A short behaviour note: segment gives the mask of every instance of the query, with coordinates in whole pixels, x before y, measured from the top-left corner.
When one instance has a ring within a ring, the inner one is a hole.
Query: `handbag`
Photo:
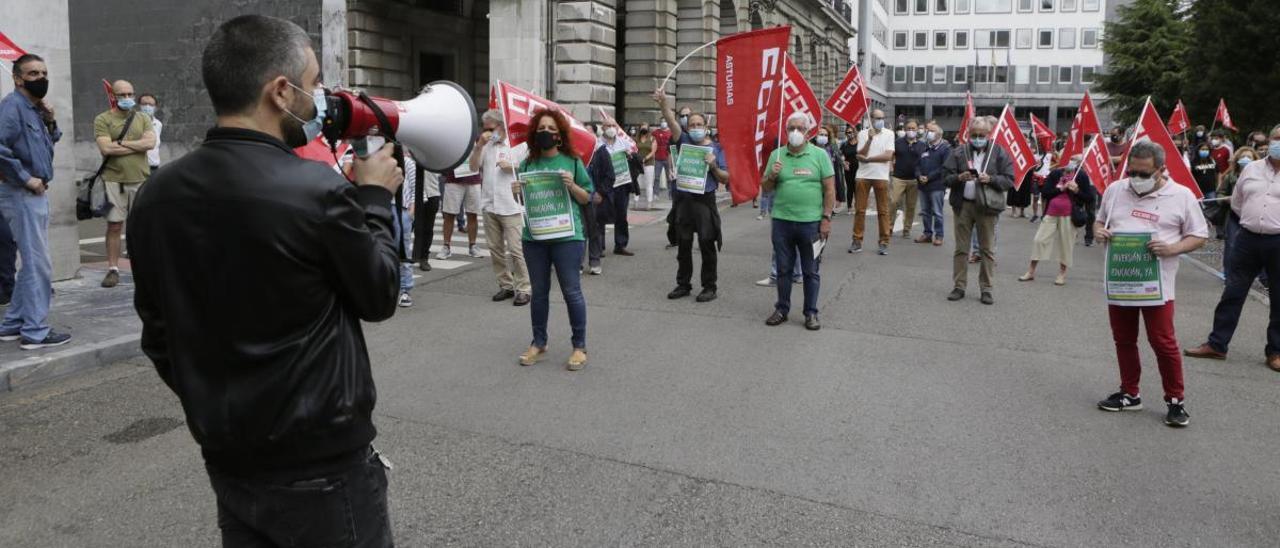
[[[1084,204],[1077,199],[1073,197],[1070,219],[1073,226],[1077,228],[1082,228],[1086,226],[1088,222],[1088,213]]]
[[[109,213],[113,206],[107,198],[104,185],[97,184],[110,158],[105,156],[100,166],[92,176],[77,181],[76,214],[77,220],[85,220],[97,217],[104,217]],[[131,111],[126,119],[122,130],[114,141],[118,143],[123,140],[130,128],[136,113]]]

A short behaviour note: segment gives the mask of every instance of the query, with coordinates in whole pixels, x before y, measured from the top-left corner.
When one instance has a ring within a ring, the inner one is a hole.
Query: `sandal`
[[[567,363],[567,370],[572,371],[578,371],[584,368],[587,363],[588,359],[586,352],[582,349],[574,349]]]
[[[1066,273],[1060,273],[1056,278],[1054,282],[1055,286],[1064,286],[1066,283]]]
[[[1032,273],[1027,273],[1017,278],[1018,281],[1023,282],[1034,281],[1035,277]]]
[[[536,364],[547,352],[547,348],[543,347],[539,348],[531,345],[528,350],[519,356],[519,362],[521,366],[531,366]]]

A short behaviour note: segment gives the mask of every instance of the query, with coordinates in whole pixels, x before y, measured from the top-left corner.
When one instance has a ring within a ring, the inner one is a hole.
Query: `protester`
[[[1211,155],[1216,166],[1219,175],[1224,174],[1230,169],[1230,160],[1233,152],[1231,143],[1226,134],[1227,133],[1220,129],[1214,132],[1210,141],[1211,149]]]
[[[1196,146],[1191,170],[1197,185],[1205,198],[1211,199],[1215,196],[1218,183],[1218,170],[1216,162],[1212,157],[1211,145],[1206,142]]]
[[[477,244],[478,230],[478,213],[481,209],[481,194],[482,176],[465,164],[449,172],[441,174],[442,179],[443,241],[436,258],[442,260],[449,259],[452,255],[451,246],[455,222],[458,223],[458,230],[466,233],[468,244],[468,255],[473,258],[481,257]]]
[[[590,194],[590,202],[585,208],[586,263],[582,270],[593,275],[603,275],[602,260],[605,251],[604,239],[606,232],[606,226],[610,218],[612,206],[611,189],[616,176],[608,148],[603,142],[603,132],[599,130],[599,125],[591,121],[584,126],[598,135],[596,144],[587,168],[588,175],[591,179],[593,190]]]
[[[1260,155],[1266,155],[1268,151],[1268,142],[1267,133],[1263,131],[1255,131],[1250,133],[1247,143],[1251,147]]]
[[[1045,216],[1035,235],[1028,272],[1017,279],[1024,282],[1034,280],[1038,263],[1044,260],[1057,260],[1060,267],[1054,284],[1058,286],[1065,285],[1067,272],[1073,263],[1073,249],[1076,241],[1077,227],[1073,221],[1073,212],[1081,211],[1095,200],[1096,191],[1086,173],[1080,169],[1082,159],[1081,155],[1074,155],[1064,168],[1053,170],[1043,183],[1041,193],[1046,201]]]
[[[1190,137],[1188,144],[1188,148],[1194,148],[1204,142],[1208,141],[1209,136],[1204,125],[1196,125],[1193,132]]]
[[[493,271],[500,289],[491,298],[496,303],[512,298],[515,307],[529,304],[530,281],[522,249],[522,233],[524,225],[523,207],[516,200],[511,191],[512,185],[516,180],[516,168],[527,156],[527,145],[522,143],[514,147],[508,145],[501,112],[497,110],[488,110],[482,116],[483,131],[473,149],[470,159],[470,168],[480,173],[482,182],[480,188],[480,209],[484,216],[484,227]]]
[[[644,211],[654,211],[654,200],[657,184],[654,179],[655,175],[656,153],[655,139],[647,125],[640,127],[636,141],[638,153],[643,163],[643,173],[640,181],[641,192],[644,197]]]
[[[1159,259],[1159,273],[1162,296],[1157,304],[1145,306],[1108,305],[1111,326],[1120,372],[1120,390],[1098,403],[1099,408],[1108,411],[1136,411],[1142,409],[1139,381],[1141,366],[1137,341],[1139,317],[1143,317],[1148,339],[1156,356],[1168,406],[1165,422],[1170,426],[1183,427],[1190,423],[1185,407],[1182,361],[1174,328],[1175,285],[1180,255],[1199,249],[1208,237],[1208,228],[1195,197],[1190,190],[1167,179],[1163,172],[1165,161],[1164,149],[1149,141],[1140,141],[1131,147],[1128,155],[1126,178],[1112,183],[1105,190],[1094,233],[1100,241],[1108,242],[1114,232],[1147,232],[1152,236],[1147,248]]]
[[[717,298],[717,254],[722,242],[721,224],[715,197],[716,188],[730,179],[725,156],[719,144],[712,141],[707,133],[705,116],[701,114],[682,114],[681,120],[688,126],[686,132],[681,128],[667,103],[664,90],[658,89],[654,95],[655,101],[672,128],[672,139],[682,147],[690,145],[710,147],[711,151],[703,157],[707,165],[707,174],[701,193],[674,188],[673,218],[679,247],[678,254],[677,285],[667,296],[670,300],[690,296],[692,289],[691,279],[693,270],[692,255],[693,240],[696,233],[701,256],[701,280],[702,290],[696,297],[696,302],[708,302]]]
[[[412,178],[418,202],[414,216],[415,224],[415,240],[420,245],[415,245],[413,249],[413,258],[422,271],[431,271],[430,258],[430,247],[434,240],[435,230],[435,221],[440,209],[441,197],[438,174],[426,171],[421,164],[415,164],[415,168],[412,172],[406,173],[406,179]]]
[[[398,207],[393,200],[391,204],[391,211],[393,212],[392,237],[398,248],[399,258],[399,289],[398,306],[404,308],[413,307],[411,292],[415,285],[410,259],[413,252],[414,243],[412,234],[414,223],[413,219],[416,209],[414,201],[414,182],[411,177],[406,176],[399,190],[402,204]],[[404,165],[403,172],[414,173],[416,169],[416,163],[411,153],[405,152],[403,156]]]
[[[147,151],[147,158],[150,170],[153,174],[159,168],[161,163],[159,154],[162,137],[163,124],[156,116],[158,104],[156,96],[151,93],[139,95],[138,99],[139,111],[151,118],[156,140],[155,146]]]
[[[874,190],[879,234],[879,255],[887,255],[894,220],[889,207],[889,188],[890,168],[893,162],[895,145],[894,134],[885,128],[885,116],[882,110],[876,109],[871,113],[872,127],[858,133],[857,140],[860,144],[857,157],[859,163],[856,179],[856,211],[853,227],[852,243],[848,250],[849,254],[862,252],[869,194]]]
[[[791,272],[798,258],[803,274],[805,327],[809,330],[821,329],[817,308],[820,280],[814,246],[817,241],[826,239],[830,233],[831,214],[835,199],[835,174],[830,150],[806,142],[805,137],[810,128],[808,115],[796,112],[786,121],[787,145],[774,150],[766,163],[769,167],[763,177],[762,185],[775,192],[775,210],[771,230],[774,255],[778,272]],[[777,299],[774,312],[766,320],[766,325],[775,326],[785,322],[789,313],[792,284],[777,284]],[[819,132],[819,144],[823,135],[824,129]]]
[[[598,229],[593,235],[592,245],[602,254],[605,244],[605,221],[612,221],[614,241],[613,255],[633,257],[634,253],[628,250],[629,238],[628,208],[632,194],[637,192],[638,185],[633,179],[630,166],[635,154],[631,151],[632,143],[623,134],[616,122],[609,121],[603,124],[602,136],[597,147],[605,152],[603,158],[610,168],[608,178],[593,179],[596,191],[602,198],[602,203],[597,207]],[[616,172],[612,159],[619,154],[623,158],[623,172]],[[592,172],[599,167],[593,159],[591,167]],[[619,184],[623,179],[631,181]],[[598,149],[596,158],[600,158]],[[598,256],[593,252],[593,259]]]
[[[910,239],[911,229],[915,221],[916,206],[919,200],[917,172],[921,156],[927,147],[918,123],[915,119],[909,119],[905,125],[904,135],[895,141],[891,180],[892,184],[890,195],[890,217],[891,222],[899,210],[904,210],[902,238]]]
[[[944,183],[951,190],[950,201],[955,221],[955,249],[953,263],[953,276],[954,288],[947,298],[951,301],[964,299],[967,282],[967,262],[972,238],[975,231],[981,259],[980,275],[981,303],[989,305],[994,304],[993,291],[995,263],[995,240],[996,220],[1005,206],[1005,194],[1012,186],[1013,169],[1011,159],[1001,148],[991,146],[990,137],[992,126],[985,118],[975,118],[969,128],[969,142],[960,146],[949,156],[944,165]]]
[[[1275,190],[1280,187],[1280,125],[1272,130],[1265,160],[1248,163],[1241,171],[1231,195],[1231,208],[1239,223],[1231,251],[1225,258],[1229,265],[1225,287],[1214,314],[1213,329],[1205,343],[1194,349],[1186,349],[1186,355],[1199,358],[1225,359],[1245,301],[1255,278],[1263,271],[1266,275],[1271,295],[1270,306],[1270,319],[1266,334],[1265,358],[1267,366],[1274,371],[1280,372],[1280,303],[1275,298],[1280,272],[1280,195]]]
[[[1052,171],[1054,165],[1056,164],[1057,156],[1053,150],[1045,150],[1036,155],[1038,163],[1032,179],[1033,185],[1031,190],[1032,198],[1032,216],[1029,221],[1033,223],[1039,222],[1043,216],[1043,211],[1047,202],[1043,198],[1041,191],[1044,181]]]
[[[926,124],[925,140],[927,147],[921,154],[916,173],[916,179],[919,185],[919,198],[922,221],[922,235],[915,239],[916,243],[931,243],[935,246],[943,245],[945,231],[944,208],[946,189],[944,182],[944,165],[951,152],[951,146],[943,137],[943,132],[936,121],[931,121]]]
[[[672,133],[668,123],[665,119],[659,122],[659,127],[653,130],[654,144],[655,178],[655,188],[661,191],[667,191],[669,184],[674,177],[673,160],[670,156],[671,137]]]
[[[223,546],[300,545],[340,545],[362,538],[362,546],[392,546],[384,459],[369,445],[377,434],[371,419],[376,397],[361,321],[385,321],[397,308],[399,256],[393,239],[392,194],[403,182],[389,145],[353,163],[352,183],[326,165],[298,157],[291,150],[314,140],[324,122],[320,67],[306,31],[289,21],[247,14],[224,23],[212,35],[202,57],[202,74],[218,122],[196,149],[160,170],[138,197],[130,222],[128,242],[136,283],[135,306],[143,325],[140,346],[181,401],[189,430],[200,446],[216,499]],[[334,493],[341,493],[342,504],[334,505]]]
[[[0,288],[11,293],[11,300],[0,325],[0,341],[19,341],[20,349],[33,350],[66,344],[71,338],[70,334],[53,331],[47,322],[52,295],[52,267],[48,246],[49,202],[46,192],[54,176],[53,160],[54,144],[62,138],[52,107],[44,98],[49,90],[48,69],[43,59],[36,54],[23,54],[12,62],[12,72],[15,89],[0,101],[0,213],[5,224],[0,230],[0,264],[7,287]],[[22,256],[22,267],[14,273],[16,253]]]
[[[836,168],[843,168],[845,187],[842,193],[845,213],[849,215],[854,215],[853,205],[856,194],[856,182],[859,165],[857,157],[858,153],[858,133],[853,125],[845,125],[845,137],[840,146],[840,151],[843,158],[843,165]]]
[[[1266,150],[1265,146],[1262,153],[1257,152],[1252,146],[1244,146],[1237,150],[1233,157],[1231,170],[1225,175],[1217,190],[1218,198],[1216,210],[1218,218],[1208,219],[1210,223],[1222,226],[1225,237],[1223,241],[1223,268],[1224,280],[1230,277],[1233,262],[1229,260],[1234,246],[1234,241],[1240,230],[1239,218],[1231,209],[1230,203],[1221,201],[1233,195],[1240,174],[1247,165],[1264,157]],[[1260,277],[1260,281],[1265,287],[1268,283],[1268,278],[1264,272]]]
[[[581,288],[580,268],[585,250],[584,216],[583,211],[589,204],[593,190],[591,178],[582,162],[573,155],[570,122],[556,109],[537,110],[528,122],[534,131],[529,141],[529,158],[519,167],[522,173],[546,171],[559,172],[564,187],[578,207],[569,207],[575,234],[554,239],[536,240],[531,236],[527,224],[523,232],[524,255],[528,264],[533,293],[530,309],[533,338],[529,348],[520,357],[520,364],[526,366],[535,365],[548,351],[548,335],[549,295],[553,267],[568,310],[573,350],[567,363],[567,370],[580,371],[587,364],[586,341],[587,313],[585,297]]]
[[[844,171],[842,167],[843,160],[839,145],[836,139],[837,134],[833,125],[820,125],[818,131],[812,142],[827,153],[835,172],[836,204],[844,200],[842,188],[846,187]],[[832,211],[833,216],[837,206],[833,204]]]
[[[128,81],[118,80],[112,86],[115,104],[95,118],[93,124],[95,140],[100,153],[104,159],[104,168],[101,176],[107,200],[112,205],[106,216],[107,226],[105,238],[108,266],[108,272],[101,283],[104,288],[115,287],[119,282],[119,261],[121,253],[121,235],[130,210],[140,188],[150,175],[147,153],[158,144],[150,116],[144,115],[140,116],[133,110],[136,105],[133,86]]]

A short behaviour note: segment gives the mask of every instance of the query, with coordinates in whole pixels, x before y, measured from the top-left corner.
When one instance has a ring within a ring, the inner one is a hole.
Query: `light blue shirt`
[[[0,179],[6,184],[24,186],[32,176],[49,183],[54,178],[53,162],[54,144],[61,138],[61,130],[55,129],[51,134],[34,104],[16,89],[0,101]]]

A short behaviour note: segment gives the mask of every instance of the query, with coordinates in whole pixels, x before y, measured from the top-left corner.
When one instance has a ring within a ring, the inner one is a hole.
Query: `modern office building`
[[[858,58],[875,102],[899,117],[937,118],[946,131],[955,131],[962,117],[966,92],[972,93],[977,113],[997,115],[1006,103],[1015,106],[1018,117],[1024,123],[1032,112],[1058,131],[1067,131],[1078,109],[1079,99],[1105,65],[1101,45],[1104,23],[1116,0],[862,0],[859,11],[860,28],[868,30],[859,37]],[[1111,125],[1108,113],[1099,106],[1103,128]],[[1105,99],[1094,93],[1095,104]]]

